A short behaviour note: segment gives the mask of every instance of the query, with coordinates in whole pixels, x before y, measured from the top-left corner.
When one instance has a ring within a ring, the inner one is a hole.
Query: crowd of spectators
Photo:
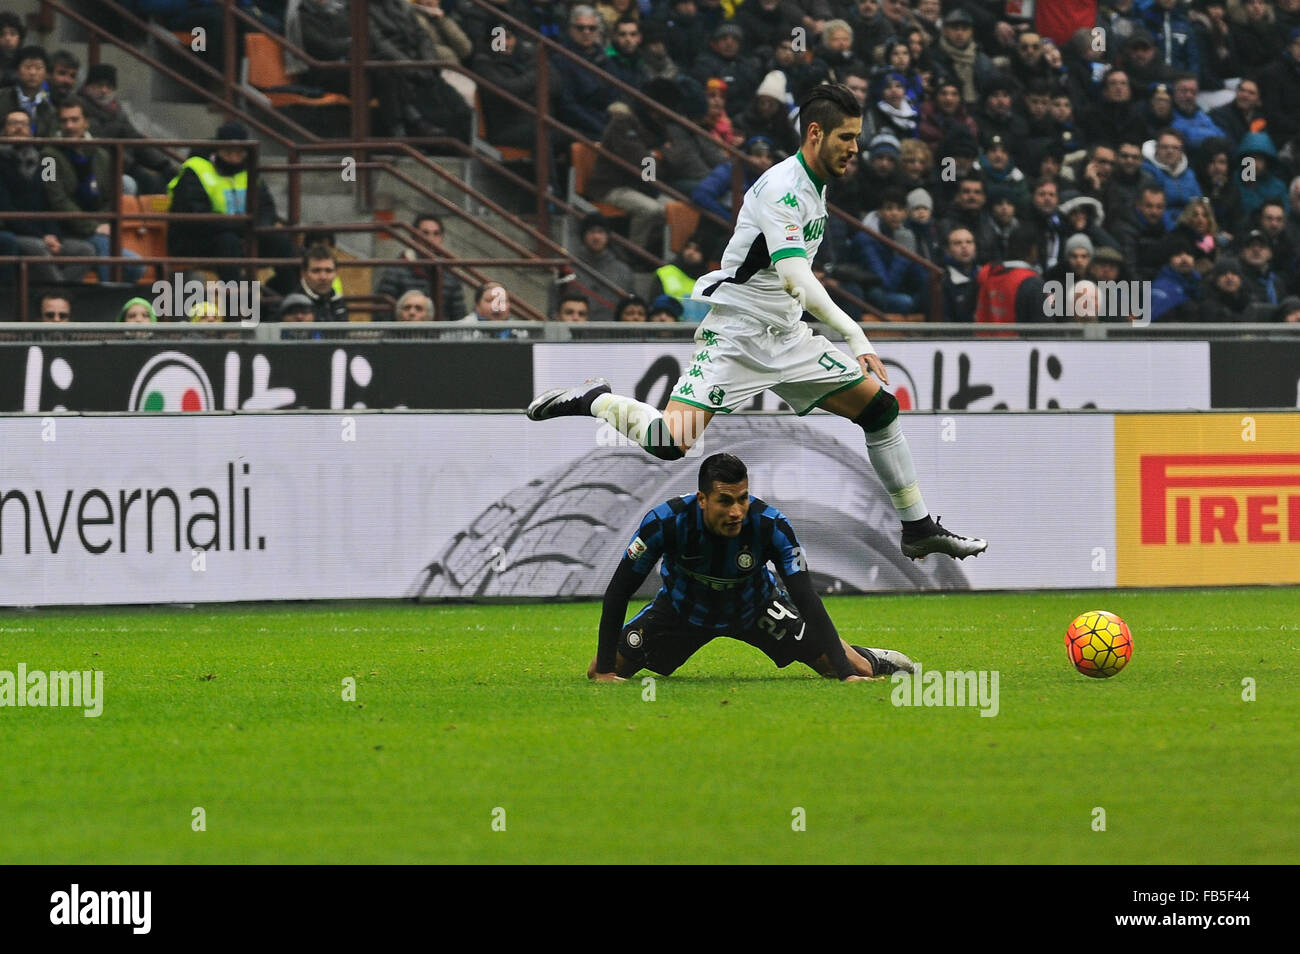
[[[724,219],[731,215],[732,147],[744,151],[744,185],[798,148],[797,103],[808,90],[826,81],[847,85],[864,109],[860,153],[827,198],[872,230],[864,233],[832,217],[816,266],[833,293],[850,312],[860,300],[888,313],[926,313],[936,281],[942,285],[942,318],[953,321],[1132,319],[1131,315],[1077,315],[1051,296],[1103,282],[1146,282],[1153,321],[1290,320],[1300,295],[1300,0],[1039,0],[1035,5],[988,0],[604,0],[590,5],[538,0],[490,0],[493,5],[566,49],[549,57],[550,106],[557,119],[643,172],[599,156],[585,198],[624,212],[617,223],[595,215],[582,223],[580,246],[552,289],[545,311],[554,320],[699,320],[689,285],[718,258],[728,233],[707,220],[671,263],[654,270],[610,241],[612,228],[625,233],[633,246],[657,252],[665,224],[665,183]],[[4,220],[4,212],[110,209],[120,191],[168,192],[174,211],[223,212],[215,182],[235,182],[246,170],[247,150],[225,146],[180,162],[146,145],[129,152],[125,178],[114,182],[96,137],[137,136],[107,65],[84,73],[73,55],[28,44],[18,16],[0,13],[0,253],[41,257],[39,280],[76,282],[86,266],[59,265],[60,257],[106,253],[109,230],[103,221]],[[374,58],[454,62],[526,101],[537,85],[536,52],[530,39],[470,0],[370,0],[368,41]],[[468,137],[476,84],[453,69],[372,69],[379,135]],[[449,269],[399,261],[376,271],[371,291],[397,302],[392,317],[459,322],[497,321],[510,313],[510,293],[494,282],[468,291]],[[321,62],[346,62],[351,46],[350,0],[303,0],[253,4],[240,4]],[[260,256],[303,259],[302,267],[278,269],[268,284],[279,300],[309,303],[315,320],[346,314],[334,259],[327,279],[320,256],[333,250],[272,233],[257,243]],[[478,92],[490,141],[530,149],[538,143],[533,119],[485,86]],[[169,253],[216,261],[243,254],[242,229],[172,227]],[[200,0],[131,0],[127,6],[176,30],[213,26],[220,5]],[[346,90],[347,73],[291,62],[295,82],[323,90]],[[449,255],[440,218],[421,214],[414,225],[440,254]],[[265,184],[258,192],[258,222],[271,225],[277,212]],[[21,143],[36,134],[78,141],[41,151]],[[229,122],[216,131],[217,141],[248,139],[248,130]],[[555,167],[567,160],[567,140],[553,135]],[[39,182],[45,157],[58,169],[54,182]],[[667,111],[653,109],[622,87],[633,87]]]

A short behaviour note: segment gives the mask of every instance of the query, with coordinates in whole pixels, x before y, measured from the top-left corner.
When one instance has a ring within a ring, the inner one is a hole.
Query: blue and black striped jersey
[[[640,581],[662,557],[660,598],[666,596],[683,620],[712,632],[727,633],[752,626],[772,595],[776,582],[768,563],[774,564],[783,579],[806,570],[806,560],[786,515],[753,496],[740,533],[735,537],[718,536],[705,529],[702,511],[694,493],[671,499],[647,513],[625,553]]]

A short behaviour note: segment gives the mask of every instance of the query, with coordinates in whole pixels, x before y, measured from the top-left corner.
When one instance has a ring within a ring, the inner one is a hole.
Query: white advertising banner
[[[1041,410],[1064,409],[1133,410],[1206,410],[1210,408],[1209,342],[1093,341],[993,341],[923,342],[882,339],[874,343],[890,377],[890,385],[904,410]],[[595,375],[609,379],[618,393],[633,394],[660,407],[695,350],[689,342],[669,341],[662,343],[539,343],[533,346],[534,391],[572,385]],[[777,410],[785,407],[775,395],[764,392],[753,409]]]
[[[1114,586],[1113,419],[1107,414],[910,415],[905,422],[927,503],[954,529],[989,539],[989,552],[962,564],[940,556],[915,564],[898,553],[899,526],[887,495],[871,469],[859,428],[829,415],[754,414],[715,420],[695,453],[673,464],[655,460],[588,418],[532,423],[517,413],[288,413],[233,415],[0,417],[0,605],[113,604],[333,598],[599,597],[644,512],[672,496],[693,491],[702,456],[726,449],[748,462],[752,492],[788,513],[823,592],[931,589],[1105,587]],[[653,574],[643,592],[659,585]]]

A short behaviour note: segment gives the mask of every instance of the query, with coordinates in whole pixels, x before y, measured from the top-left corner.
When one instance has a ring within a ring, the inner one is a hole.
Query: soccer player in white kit
[[[659,459],[680,459],[716,413],[731,413],[770,389],[802,416],[819,407],[852,421],[864,430],[870,461],[889,493],[903,525],[901,549],[909,559],[940,552],[959,559],[984,552],[987,542],[947,532],[929,513],[921,496],[909,447],[898,423],[899,402],[871,376],[887,384],[887,373],[859,324],[837,306],[814,275],[811,268],[827,224],[826,182],[844,175],[849,161],[857,152],[862,116],[853,93],[842,85],[822,85],[811,91],[801,104],[799,119],[804,138],[799,152],[767,170],[746,193],[719,269],[698,278],[691,296],[713,306],[696,333],[693,362],[678,381],[663,412],[632,398],[613,394],[608,381],[597,378],[573,388],[559,388],[538,396],[527,409],[531,420],[588,414],[606,422]],[[804,309],[843,335],[853,358],[801,320]]]

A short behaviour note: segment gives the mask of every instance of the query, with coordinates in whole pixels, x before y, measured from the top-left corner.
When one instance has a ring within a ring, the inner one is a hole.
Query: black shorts
[[[753,627],[733,633],[718,633],[690,625],[675,612],[666,598],[661,598],[646,607],[624,626],[617,651],[623,662],[618,668],[618,674],[627,677],[644,668],[661,675],[671,674],[707,643],[718,637],[733,638],[747,643],[765,654],[781,669],[799,660],[811,665],[825,653],[821,647],[814,647],[808,639],[805,621],[786,593],[774,592]]]

